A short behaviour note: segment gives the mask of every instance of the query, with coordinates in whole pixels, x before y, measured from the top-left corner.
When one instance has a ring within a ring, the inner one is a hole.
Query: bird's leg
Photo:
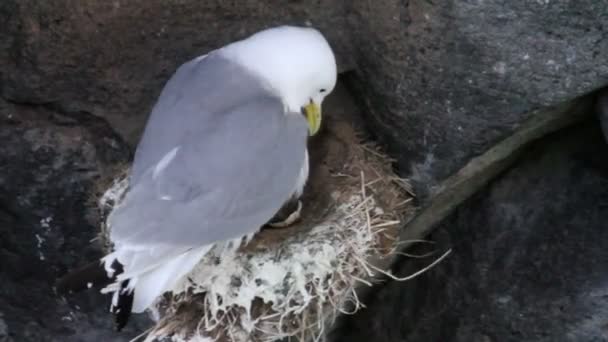
[[[302,207],[302,203],[299,199],[295,199],[287,202],[279,211],[267,224],[268,228],[273,228],[275,229],[288,227],[296,222],[300,218],[301,214]]]

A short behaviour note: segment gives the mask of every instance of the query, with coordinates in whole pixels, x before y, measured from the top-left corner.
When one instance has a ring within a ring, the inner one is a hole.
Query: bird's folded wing
[[[285,115],[283,104],[250,75],[236,73],[239,69],[220,59],[217,65],[209,70],[209,65],[191,66],[183,76],[179,70],[166,87],[153,111],[135,157],[129,193],[109,217],[112,241],[116,244],[127,245],[132,249],[155,245],[195,247],[250,234],[271,218],[292,193],[305,157],[307,127],[305,119],[298,115]],[[203,61],[213,64],[208,56]]]

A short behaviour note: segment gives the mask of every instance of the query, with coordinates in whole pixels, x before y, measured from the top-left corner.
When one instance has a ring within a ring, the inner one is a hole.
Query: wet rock
[[[369,307],[353,318],[338,332],[336,341],[484,341],[516,341],[587,342],[608,340],[608,261],[606,220],[608,208],[608,148],[595,121],[551,136],[530,148],[518,164],[472,198],[442,223],[429,238],[437,242],[436,250],[454,249],[451,256],[433,269],[409,282],[389,282],[368,299]],[[397,268],[400,275],[410,274],[429,263],[433,258],[425,258],[418,261],[406,260]],[[419,246],[411,253],[428,251],[429,247]]]

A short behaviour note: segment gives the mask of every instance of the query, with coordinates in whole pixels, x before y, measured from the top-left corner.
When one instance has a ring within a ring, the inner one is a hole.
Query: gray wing
[[[285,115],[282,103],[259,84],[256,79],[226,60],[210,56],[202,60],[182,67],[168,83],[154,108],[136,153],[130,181],[130,191],[121,204],[110,216],[111,237],[114,242],[135,245],[158,243],[185,246],[197,246],[245,235],[256,230],[273,216],[291,195],[304,160],[306,146],[307,128],[305,120],[301,115]],[[166,167],[156,167],[165,156]]]

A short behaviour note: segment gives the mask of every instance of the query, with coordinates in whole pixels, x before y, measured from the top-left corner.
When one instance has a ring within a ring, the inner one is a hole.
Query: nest
[[[303,205],[301,220],[287,228],[262,230],[249,241],[243,239],[215,245],[191,272],[182,278],[175,287],[158,299],[150,313],[156,324],[141,337],[149,341],[157,340],[213,342],[274,341],[285,338],[303,341],[323,339],[326,330],[339,313],[355,313],[362,305],[357,295],[357,288],[362,285],[370,285],[375,276],[384,272],[379,262],[391,258],[398,244],[396,240],[401,222],[412,214],[411,191],[407,183],[393,173],[390,160],[375,145],[368,143],[355,130],[352,118],[327,115],[322,132],[310,142],[311,174],[302,199]],[[98,201],[103,215],[107,214],[128,189],[125,169]],[[109,227],[103,227],[101,237],[106,240]]]

